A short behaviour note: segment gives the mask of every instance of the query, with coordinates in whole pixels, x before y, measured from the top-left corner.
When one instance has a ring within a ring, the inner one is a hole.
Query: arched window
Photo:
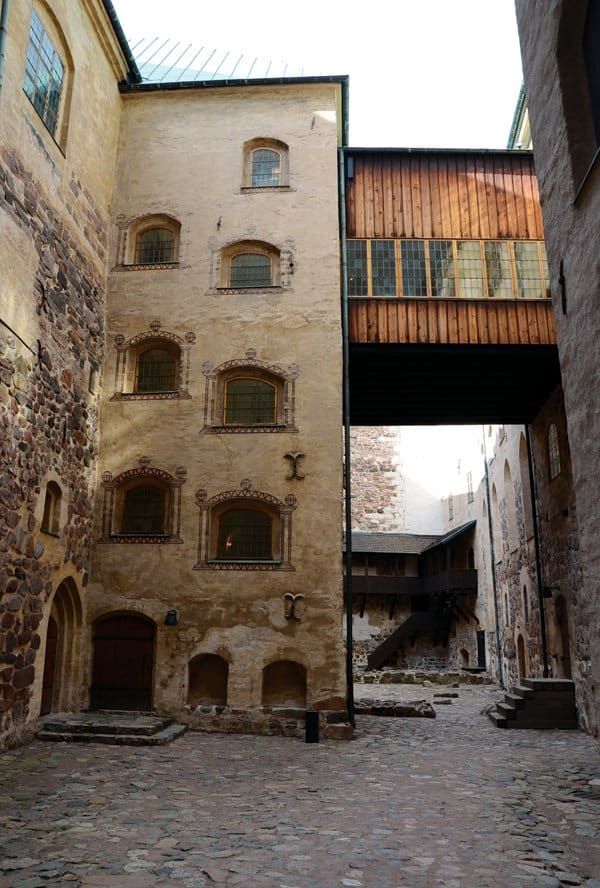
[[[169,263],[174,261],[174,249],[175,243],[174,232],[170,229],[162,227],[151,227],[139,233],[136,240],[135,259],[135,264],[152,264]]]
[[[557,428],[555,424],[551,423],[548,428],[547,435],[548,462],[549,470],[549,476],[550,480],[555,478],[561,473],[561,467],[560,452]]]
[[[229,560],[272,560],[273,554],[273,516],[267,512],[259,511],[244,505],[224,512],[218,516],[218,526],[217,558]]]
[[[292,514],[296,507],[296,497],[288,493],[283,502],[268,494],[252,490],[250,479],[243,479],[240,489],[221,492],[208,500],[205,490],[197,490],[196,501],[201,511],[199,530],[198,561],[194,570],[294,570],[291,562],[292,540]]]
[[[242,288],[272,286],[272,261],[269,256],[259,253],[241,253],[231,258],[229,286],[236,288]]]
[[[62,497],[62,492],[60,487],[55,481],[49,481],[46,488],[43,516],[41,526],[41,531],[58,536],[60,528],[60,513]]]
[[[164,488],[152,485],[139,485],[125,491],[123,501],[122,521],[121,534],[150,535],[165,533],[165,514],[166,492]]]
[[[263,669],[262,700],[262,706],[276,706],[305,707],[307,698],[307,678],[306,669],[302,664],[287,660],[282,660],[268,665]]]
[[[228,380],[225,384],[224,413],[224,425],[253,425],[268,424],[276,422],[277,412],[277,388],[274,384],[252,377],[238,377]]]
[[[99,543],[181,543],[180,531],[181,509],[181,487],[185,481],[186,473],[183,467],[178,467],[173,475],[148,465],[149,459],[142,457],[139,468],[127,470],[114,478],[110,472],[105,472],[102,478],[102,486],[104,490],[104,500],[102,508],[102,534]]]
[[[279,140],[266,138],[257,138],[245,143],[244,148],[244,164],[243,187],[252,189],[269,188],[281,188],[288,185],[288,146]]]
[[[26,60],[23,89],[46,128],[61,146],[65,144],[70,95],[69,80],[72,70],[72,62],[68,48],[58,24],[49,11],[33,8],[30,22],[29,43]]]
[[[162,392],[172,392],[177,390],[178,354],[170,342],[166,348],[161,342],[156,342],[138,353],[136,367],[134,392],[139,393]]]

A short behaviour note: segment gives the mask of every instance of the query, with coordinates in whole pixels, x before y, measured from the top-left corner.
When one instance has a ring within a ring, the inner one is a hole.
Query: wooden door
[[[155,627],[153,622],[145,618],[128,614],[111,616],[97,622],[95,627],[93,673],[91,696],[91,706],[95,709],[107,709],[145,711],[150,710],[152,702],[152,684],[155,638]]]
[[[58,642],[58,625],[52,616],[50,615],[48,625],[44,665],[42,696],[40,715],[44,715],[52,711],[52,706],[56,669],[56,665]]]

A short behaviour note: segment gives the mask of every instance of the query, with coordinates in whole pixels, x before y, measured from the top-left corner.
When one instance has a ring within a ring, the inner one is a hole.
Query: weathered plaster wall
[[[148,213],[168,213],[181,223],[179,267],[112,270],[108,298],[108,349],[102,417],[101,471],[114,475],[137,466],[141,457],[172,474],[181,467],[181,544],[96,542],[90,597],[90,624],[110,611],[143,613],[158,625],[152,700],[159,709],[176,712],[186,703],[188,662],[200,653],[217,653],[229,662],[228,706],[238,710],[261,706],[262,668],[275,660],[292,660],[307,667],[307,704],[344,707],[344,655],[341,630],[342,442],[336,143],[336,85],[224,88],[125,96],[119,151],[119,170],[114,194],[111,265],[115,265],[120,231],[134,218]],[[250,488],[277,498],[296,497],[291,536],[291,571],[194,569],[198,561],[200,516],[197,491],[207,498],[242,487]],[[295,431],[226,434],[203,429],[208,388],[205,367],[243,358],[251,348],[257,360],[286,369],[295,364]],[[148,329],[154,321],[183,340],[190,333],[189,399],[113,400],[116,362],[115,336],[130,338]],[[216,266],[221,248],[243,239],[259,239],[290,253],[289,281],[280,291],[259,292],[216,291]],[[289,189],[246,193],[241,190],[244,142],[265,135],[289,145]],[[295,620],[284,617],[284,594],[302,595]],[[298,466],[303,479],[291,479],[287,451],[305,454]],[[174,606],[180,617],[177,627],[164,627],[164,614]],[[95,540],[101,538],[101,504],[96,515]],[[85,674],[89,685],[92,670],[91,646]]]
[[[32,3],[10,4],[3,87],[0,96],[0,287],[0,528],[0,746],[17,742],[30,731],[39,713],[46,631],[53,596],[61,581],[70,577],[82,597],[89,577],[89,527],[92,519],[98,428],[96,396],[89,392],[90,371],[99,371],[103,357],[105,268],[109,202],[112,191],[115,150],[120,107],[115,66],[106,59],[110,49],[117,54],[105,19],[94,23],[81,6],[58,0],[51,7],[37,6],[44,21],[59,23],[73,58],[69,83],[70,119],[60,147],[47,130],[22,89]],[[58,535],[40,532],[47,480],[57,482],[63,491]],[[89,102],[90,91],[95,96],[93,109]],[[98,32],[103,20],[107,31]]]
[[[555,309],[568,432],[571,449],[574,491],[579,525],[582,581],[577,610],[571,617],[589,632],[590,656],[588,691],[590,698],[590,729],[597,732],[600,719],[600,640],[598,594],[600,575],[600,512],[598,476],[600,461],[600,435],[598,431],[598,402],[600,354],[599,316],[600,284],[597,221],[600,211],[600,166],[597,161],[580,194],[575,198],[597,145],[594,137],[581,46],[587,3],[558,0],[517,0],[516,4],[526,87],[551,273],[552,296]]]

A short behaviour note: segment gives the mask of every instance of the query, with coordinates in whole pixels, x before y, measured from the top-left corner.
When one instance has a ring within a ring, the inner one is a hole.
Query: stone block
[[[322,733],[322,737],[326,740],[349,741],[354,739],[354,728],[348,723],[343,724],[329,724],[324,727]]]

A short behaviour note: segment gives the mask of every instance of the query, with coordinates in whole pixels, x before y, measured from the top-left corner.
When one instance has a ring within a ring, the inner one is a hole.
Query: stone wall
[[[582,48],[587,3],[568,0],[517,0],[516,4],[524,72],[548,253],[566,412],[579,531],[582,577],[576,605],[571,617],[589,637],[589,655],[585,677],[589,730],[597,732],[600,721],[600,616],[597,603],[600,574],[600,506],[597,476],[600,459],[600,438],[597,399],[600,358],[600,276],[598,272],[599,243],[597,221],[600,210],[600,162],[589,168],[598,145],[593,125]]]
[[[399,428],[387,427],[360,427],[351,430],[351,449],[352,457],[351,472],[353,529],[357,531],[388,532],[399,532],[404,530],[404,480],[401,472],[398,450],[401,434]]]

